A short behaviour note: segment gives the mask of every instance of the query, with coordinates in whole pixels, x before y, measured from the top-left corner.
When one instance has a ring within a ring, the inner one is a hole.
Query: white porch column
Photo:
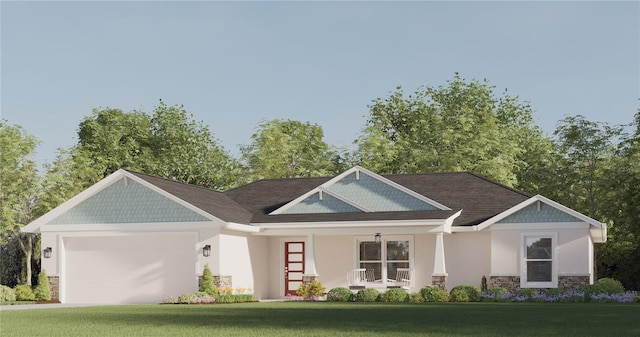
[[[305,267],[304,276],[311,276],[315,277],[318,276],[316,268],[315,259],[314,236],[314,234],[308,234],[307,239],[305,250]]]
[[[443,232],[438,232],[436,238],[435,253],[434,270],[432,276],[447,276],[445,265],[445,257],[443,239]]]

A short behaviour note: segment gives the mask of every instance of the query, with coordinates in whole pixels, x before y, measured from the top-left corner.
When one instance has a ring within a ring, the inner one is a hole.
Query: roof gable
[[[102,224],[125,223],[174,222],[189,222],[210,221],[206,217],[149,188],[134,180],[123,176],[95,194],[89,197],[45,224],[49,225],[72,224]]]
[[[287,214],[297,214],[310,213],[310,210],[324,210],[316,213],[365,212],[421,211],[442,210],[451,210],[449,208],[390,180],[356,165],[355,167],[335,177],[270,213],[270,215]],[[323,198],[323,192],[327,192],[331,197]]]
[[[582,220],[538,200],[534,203],[529,205],[506,217],[496,222],[497,223],[536,223],[559,222],[582,222]]]

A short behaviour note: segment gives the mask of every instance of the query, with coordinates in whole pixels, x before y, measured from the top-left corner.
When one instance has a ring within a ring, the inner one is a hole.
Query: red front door
[[[295,295],[298,288],[303,281],[304,267],[305,267],[304,262],[304,242],[285,242],[285,258],[284,273],[285,295]]]

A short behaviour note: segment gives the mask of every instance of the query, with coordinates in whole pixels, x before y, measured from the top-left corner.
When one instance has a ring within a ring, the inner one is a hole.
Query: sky
[[[123,1],[18,2],[0,0],[1,31],[0,74],[0,117],[12,125],[19,125],[41,141],[34,158],[40,164],[53,162],[59,149],[76,145],[78,124],[95,109],[108,108],[151,113],[160,99],[169,105],[183,105],[196,121],[202,121],[228,152],[237,157],[240,145],[249,144],[260,123],[272,119],[289,119],[318,124],[323,128],[327,144],[349,148],[365,126],[371,100],[386,97],[400,85],[408,95],[423,86],[443,86],[458,73],[466,80],[489,80],[499,98],[504,90],[533,106],[534,122],[550,136],[560,118],[582,114],[589,120],[617,124],[630,123],[640,104],[640,2],[583,2],[462,1],[364,2],[291,1],[232,2],[202,1],[191,2]]]

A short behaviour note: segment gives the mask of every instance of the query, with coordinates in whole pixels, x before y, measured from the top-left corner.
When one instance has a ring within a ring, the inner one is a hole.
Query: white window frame
[[[387,285],[387,264],[390,262],[400,262],[396,260],[388,261],[387,258],[386,241],[409,241],[409,268],[414,268],[414,237],[411,235],[382,235],[381,237],[381,260],[380,262],[382,265],[381,269],[382,285]],[[360,268],[360,263],[359,250],[360,242],[371,242],[375,241],[373,235],[369,236],[359,236],[354,238],[354,268]],[[371,262],[377,262],[376,260]]]
[[[521,264],[520,287],[523,288],[558,288],[558,232],[549,232],[539,233],[533,232],[531,233],[523,233],[521,237]],[[527,238],[550,238],[551,242],[552,256],[551,254],[552,269],[551,282],[528,282],[527,279],[527,257],[527,246],[526,242]]]

